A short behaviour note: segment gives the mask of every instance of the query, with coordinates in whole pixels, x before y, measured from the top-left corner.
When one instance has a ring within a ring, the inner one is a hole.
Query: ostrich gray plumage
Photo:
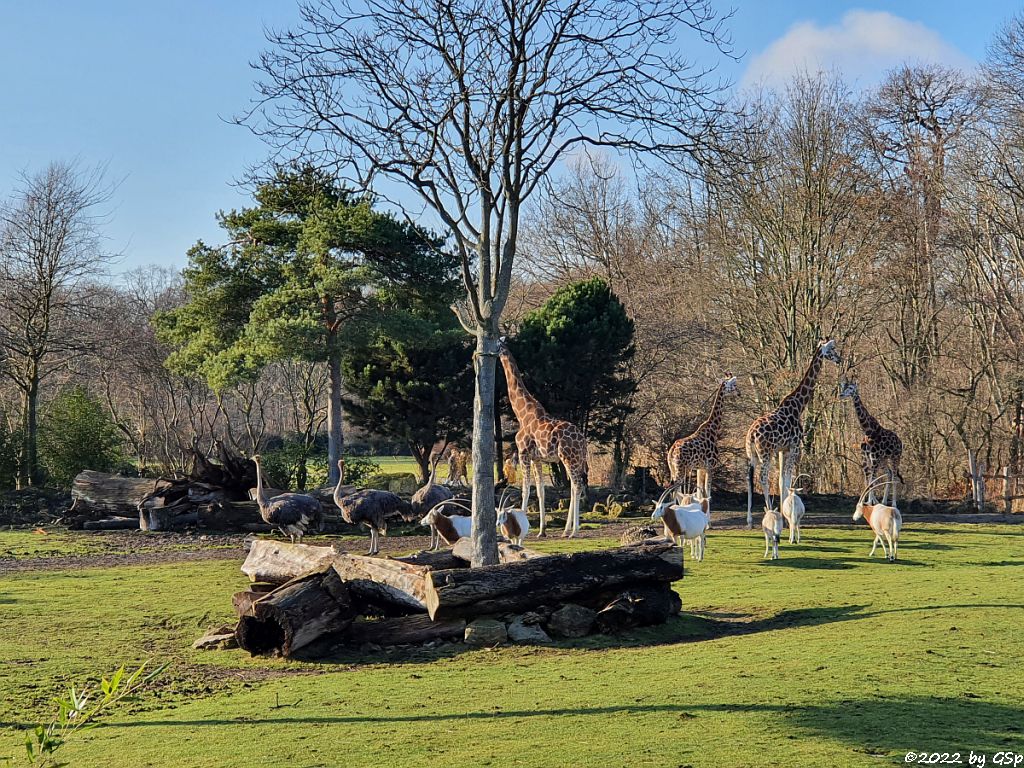
[[[419,489],[411,498],[411,504],[413,511],[418,518],[439,504],[454,497],[453,491],[446,487],[435,483],[437,467],[440,459],[440,454],[431,461],[431,472],[427,484]]]
[[[377,554],[379,550],[379,535],[386,535],[388,518],[399,516],[408,521],[416,519],[411,505],[393,492],[369,489],[360,490],[350,493],[343,493],[342,476],[334,493],[334,500],[341,513],[342,520],[351,525],[364,525],[369,528],[371,535],[371,546],[368,554]]]
[[[257,475],[256,498],[262,519],[279,530],[294,543],[297,538],[300,542],[308,528],[312,526],[319,530],[322,522],[322,509],[320,501],[314,497],[306,494],[292,493],[284,493],[269,499],[263,484],[260,456],[253,456],[253,460],[256,465]]]

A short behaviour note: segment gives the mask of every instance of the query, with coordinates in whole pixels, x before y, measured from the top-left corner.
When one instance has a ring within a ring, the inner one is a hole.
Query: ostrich
[[[388,491],[366,489],[345,493],[340,479],[334,493],[334,500],[340,511],[342,519],[347,523],[353,525],[363,524],[371,530],[371,545],[368,555],[379,554],[379,537],[387,532],[387,518],[398,515],[408,522],[417,519],[410,504],[395,494]]]
[[[421,516],[431,509],[445,501],[451,500],[454,496],[453,492],[448,488],[435,482],[437,467],[440,461],[440,454],[431,459],[431,470],[427,484],[421,488],[412,496],[411,501],[412,508],[416,516]]]
[[[267,495],[263,482],[260,455],[253,455],[252,460],[256,466],[257,477],[256,498],[262,519],[288,537],[294,544],[297,538],[300,542],[307,528],[312,525],[319,530],[322,518],[322,510],[320,502],[314,497],[306,494],[292,493],[282,493],[271,498]]]

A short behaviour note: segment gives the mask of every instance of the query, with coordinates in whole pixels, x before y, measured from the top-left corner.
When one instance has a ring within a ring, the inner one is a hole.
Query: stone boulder
[[[464,642],[468,645],[476,647],[492,647],[507,642],[508,638],[507,631],[504,623],[491,619],[478,619],[467,624],[464,636]]]
[[[597,613],[593,610],[576,604],[568,603],[554,612],[548,621],[547,628],[552,635],[564,638],[575,638],[582,637],[588,634],[593,626]]]

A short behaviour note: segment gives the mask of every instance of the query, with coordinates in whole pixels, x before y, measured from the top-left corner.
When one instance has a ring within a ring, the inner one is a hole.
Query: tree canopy
[[[328,410],[328,455],[331,481],[336,480],[336,463],[342,452],[341,409],[341,358],[344,350],[367,339],[386,319],[384,310],[414,309],[438,294],[451,295],[456,261],[441,249],[442,240],[423,229],[374,209],[372,198],[347,189],[327,173],[306,167],[280,170],[255,191],[256,206],[219,214],[218,219],[227,236],[225,245],[212,247],[200,242],[189,251],[189,266],[184,270],[186,303],[156,317],[162,339],[173,347],[167,363],[174,370],[201,376],[216,390],[253,376],[271,360],[294,359],[327,363],[330,373],[330,402]]]
[[[603,279],[593,278],[562,286],[543,306],[525,315],[511,347],[533,393],[552,415],[567,419],[584,429],[590,439],[606,443],[616,438],[616,427],[630,411],[629,398],[638,385],[628,374],[627,366],[634,353],[633,337],[634,326],[622,303]]]

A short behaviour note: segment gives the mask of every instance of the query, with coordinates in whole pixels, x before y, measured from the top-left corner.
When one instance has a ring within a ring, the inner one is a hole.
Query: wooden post
[[[981,513],[984,511],[985,491],[985,473],[987,466],[984,462],[976,461],[977,476],[976,489],[977,512]]]
[[[1012,513],[1013,496],[1014,487],[1013,478],[1010,473],[1010,466],[1008,465],[1002,468],[1004,506],[1004,514],[1008,516]]]
[[[968,466],[970,485],[970,498],[977,509],[978,503],[977,468],[977,463],[975,454],[973,450],[968,450]]]

